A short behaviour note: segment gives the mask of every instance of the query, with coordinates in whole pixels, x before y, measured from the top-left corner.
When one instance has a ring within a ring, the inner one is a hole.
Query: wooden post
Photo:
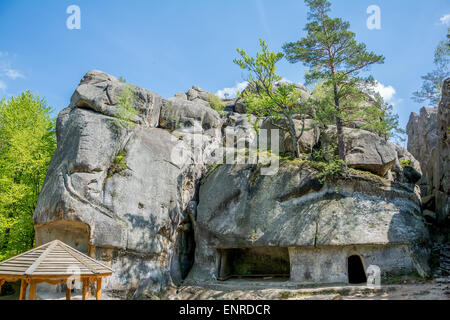
[[[66,300],[71,300],[71,292],[72,282],[70,281],[66,281]]]
[[[27,279],[22,279],[21,282],[19,298],[21,300],[25,300],[26,298],[26,292],[27,286],[28,284]]]
[[[29,294],[29,300],[35,300],[36,298],[36,282],[37,281],[33,280],[31,282]]]
[[[82,300],[88,300],[89,298],[89,278],[85,278],[81,281],[83,282],[82,291]]]
[[[98,277],[100,278],[97,278],[97,285],[96,290],[97,288],[96,295],[96,300],[101,300],[101,293],[102,281],[102,277]]]
[[[5,282],[5,280],[0,280],[0,295],[1,293],[1,289],[3,285]]]

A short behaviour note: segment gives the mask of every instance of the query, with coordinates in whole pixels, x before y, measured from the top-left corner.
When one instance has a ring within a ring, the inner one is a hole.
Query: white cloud
[[[236,98],[238,92],[241,92],[247,87],[248,83],[249,82],[245,81],[243,82],[238,83],[233,87],[229,88],[225,88],[221,90],[218,90],[216,93],[217,96],[222,99],[228,98]]]
[[[441,23],[445,25],[450,26],[450,14],[445,14],[444,16],[440,18]]]
[[[4,91],[2,92],[6,91],[7,86],[6,85],[3,81],[0,80],[0,91]]]
[[[385,101],[389,103],[394,103],[394,97],[396,93],[396,91],[394,87],[390,86],[385,86],[381,83],[377,81],[374,87],[374,90],[381,95],[381,96],[384,100]]]
[[[18,78],[25,78],[25,76],[20,72],[17,70],[8,68],[4,70],[5,75],[9,78],[13,80],[17,79]]]

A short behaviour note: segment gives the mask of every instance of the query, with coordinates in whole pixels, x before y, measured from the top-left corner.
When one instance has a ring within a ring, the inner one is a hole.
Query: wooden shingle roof
[[[113,270],[101,263],[78,251],[58,240],[55,240],[4,261],[0,263],[0,276],[5,275],[23,277],[43,276],[47,277],[58,276],[69,276],[75,274],[82,276],[99,276],[112,274]]]

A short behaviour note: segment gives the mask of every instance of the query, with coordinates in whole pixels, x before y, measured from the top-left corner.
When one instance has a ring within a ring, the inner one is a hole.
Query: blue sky
[[[243,82],[244,73],[231,61],[237,56],[235,48],[243,48],[253,55],[258,48],[258,38],[264,38],[272,50],[279,50],[284,42],[297,40],[303,35],[307,12],[303,0],[140,0],[40,0],[0,0],[0,98],[18,94],[27,89],[40,94],[58,112],[69,103],[72,94],[83,75],[89,70],[98,69],[117,76],[123,76],[129,82],[156,92],[166,97],[185,91],[194,84],[212,92]],[[331,16],[338,16],[349,22],[359,41],[366,43],[369,49],[386,56],[386,64],[371,67],[371,73],[384,87],[379,86],[394,105],[400,116],[401,124],[404,128],[412,111],[417,112],[421,106],[410,99],[411,93],[421,86],[421,76],[433,69],[433,52],[439,41],[445,38],[447,27],[450,23],[450,2],[445,0],[333,0]],[[279,74],[292,81],[303,83],[304,68],[299,64],[292,65],[284,61],[278,67]],[[74,4],[81,8],[81,30],[70,30],[66,28],[67,7]],[[366,27],[367,9],[371,4],[381,7],[381,30],[370,30]]]

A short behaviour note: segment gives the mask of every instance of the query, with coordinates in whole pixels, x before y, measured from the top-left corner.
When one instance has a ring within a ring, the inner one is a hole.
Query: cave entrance
[[[367,283],[367,279],[362,260],[360,256],[356,255],[353,255],[348,257],[348,275],[349,283],[352,284],[358,284]]]
[[[290,278],[290,262],[288,248],[280,247],[257,247],[255,248],[244,248],[222,249],[217,249],[219,258],[218,265],[218,276],[219,280],[224,281],[234,277],[241,278],[245,277],[260,278],[265,278],[269,279],[276,278]]]

